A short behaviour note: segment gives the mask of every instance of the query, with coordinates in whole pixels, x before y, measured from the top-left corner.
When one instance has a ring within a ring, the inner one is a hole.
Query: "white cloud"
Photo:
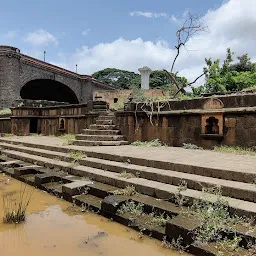
[[[46,46],[50,44],[58,45],[58,41],[56,37],[50,33],[42,29],[39,29],[33,32],[28,33],[26,37],[24,38],[25,42],[27,42],[35,46]]]
[[[148,18],[155,18],[165,17],[169,16],[165,13],[158,13],[146,12],[136,11],[132,11],[134,12],[130,12],[129,15],[132,16],[142,16]]]
[[[205,64],[205,58],[220,59],[223,60],[226,55],[226,50],[229,46],[236,56],[248,53],[252,60],[256,60],[256,50],[255,46],[256,36],[256,17],[255,13],[256,7],[256,0],[231,0],[226,2],[217,9],[208,11],[203,18],[209,30],[209,33],[200,33],[188,42],[187,48],[189,51],[183,49],[180,56],[177,61],[175,69],[181,75],[186,76],[191,82],[201,73]],[[146,65],[153,69],[161,69],[165,68],[169,70],[176,52],[174,46],[175,42],[173,42],[171,47],[164,41],[151,42],[138,38],[134,40],[129,40],[120,38],[112,42],[106,43],[101,43],[91,47],[85,45],[78,49],[70,56],[66,56],[65,61],[72,70],[78,64],[79,73],[86,74],[90,74],[101,69],[112,67],[138,72],[138,68]],[[149,17],[153,17],[148,14]]]
[[[87,36],[91,30],[92,29],[85,29],[87,30],[83,30],[81,34],[84,36]]]
[[[75,54],[71,58],[71,63],[78,63],[79,71],[86,74],[90,74],[98,70],[110,67],[131,70],[137,72],[138,68],[147,65],[154,69],[166,67],[171,60],[172,55],[172,51],[167,47],[167,43],[162,41],[155,43],[148,41],[144,41],[140,38],[133,40],[127,40],[120,38],[110,43],[103,43],[96,45],[91,48],[84,46],[78,49]]]

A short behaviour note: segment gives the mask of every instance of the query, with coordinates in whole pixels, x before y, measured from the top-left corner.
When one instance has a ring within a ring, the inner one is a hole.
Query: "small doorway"
[[[30,121],[30,133],[38,133],[38,118],[31,118]]]

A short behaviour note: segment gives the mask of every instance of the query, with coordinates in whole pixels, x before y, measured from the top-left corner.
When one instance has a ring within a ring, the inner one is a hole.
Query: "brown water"
[[[138,233],[124,226],[92,213],[82,213],[79,208],[73,207],[70,203],[66,202],[37,189],[34,189],[32,200],[28,208],[28,215],[25,223],[17,225],[11,224],[2,224],[3,209],[2,196],[8,193],[12,193],[14,197],[18,195],[22,187],[20,182],[0,174],[0,256],[11,256],[15,255],[24,256],[73,256],[88,255],[92,256],[96,255],[109,256],[147,255],[148,256],[175,256],[180,255],[178,252],[163,248],[160,242],[154,239],[151,239],[145,236],[141,239]],[[7,179],[10,179],[8,183]]]

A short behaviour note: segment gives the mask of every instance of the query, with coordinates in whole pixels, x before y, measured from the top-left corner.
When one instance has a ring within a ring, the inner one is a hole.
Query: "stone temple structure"
[[[81,75],[40,60],[28,56],[21,53],[19,49],[11,46],[0,46],[0,107],[9,107],[14,100],[25,99],[65,102],[72,104],[81,103],[85,103],[93,99],[93,92],[96,90],[113,90],[113,88],[100,82],[88,75]]]

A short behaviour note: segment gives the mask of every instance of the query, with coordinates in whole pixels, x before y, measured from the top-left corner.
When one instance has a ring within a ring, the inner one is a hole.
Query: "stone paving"
[[[245,173],[256,173],[256,156],[241,155],[226,153],[216,152],[208,150],[194,150],[175,147],[138,147],[130,145],[118,146],[119,147],[113,146],[85,146],[65,145],[65,140],[56,137],[44,136],[10,136],[5,139],[21,142],[33,143],[35,144],[57,146],[61,146],[72,149],[77,149],[94,152],[105,153],[110,153],[113,155],[118,155],[122,156],[139,158],[149,160],[154,160],[169,163],[200,166],[200,167],[234,171],[234,172],[241,171]]]

